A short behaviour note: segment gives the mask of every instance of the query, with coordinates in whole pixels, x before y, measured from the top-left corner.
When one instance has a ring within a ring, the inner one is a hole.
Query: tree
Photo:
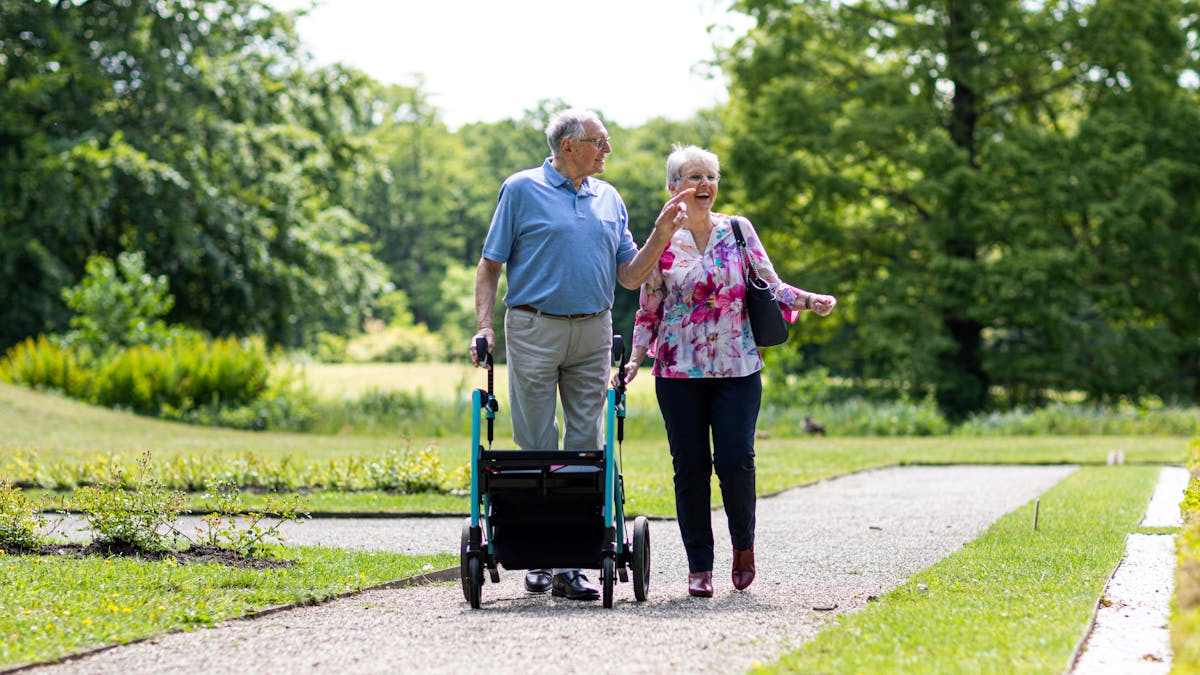
[[[170,338],[170,329],[162,319],[169,313],[174,303],[165,276],[153,277],[145,273],[144,256],[141,252],[124,252],[119,255],[116,262],[104,256],[93,256],[87,261],[85,275],[79,285],[63,290],[63,299],[74,314],[69,321],[71,329],[64,337],[69,344],[87,348],[93,355],[141,344],[160,346]]]
[[[733,80],[731,126],[738,198],[752,214],[779,225],[767,234],[786,276],[793,269],[842,295],[842,311],[822,355],[846,374],[897,379],[915,394],[932,389],[945,412],[954,419],[989,406],[992,385],[1002,385],[1009,403],[1037,403],[1052,389],[1083,388],[1095,397],[1200,394],[1196,364],[1197,324],[1167,307],[1198,292],[1194,274],[1175,281],[1166,293],[1136,291],[1151,270],[1181,273],[1200,243],[1195,186],[1200,148],[1185,126],[1197,120],[1196,91],[1180,84],[1183,73],[1196,67],[1196,4],[1190,0],[1019,2],[1015,0],[866,0],[855,2],[744,0],[736,5],[758,23],[725,59]]]
[[[386,280],[366,246],[354,243],[363,226],[339,205],[359,166],[359,134],[369,125],[365,77],[346,68],[311,69],[301,56],[291,17],[255,0],[164,0],[160,2],[35,2],[0,0],[0,211],[0,289],[0,347],[32,333],[58,330],[68,319],[59,292],[80,278],[89,255],[144,250],[147,270],[167,276],[177,302],[169,318],[220,334],[261,332],[277,343],[303,344],[319,329],[341,330],[354,325]]]

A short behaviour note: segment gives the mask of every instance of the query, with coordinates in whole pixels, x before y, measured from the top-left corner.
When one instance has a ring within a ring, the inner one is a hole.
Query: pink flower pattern
[[[713,213],[716,223],[710,235],[707,250],[701,254],[689,230],[681,229],[675,234],[640,292],[640,306],[635,316],[633,340],[634,349],[642,348],[655,359],[653,375],[672,378],[739,377],[754,373],[763,367],[761,355],[754,343],[744,305],[746,283],[741,255],[737,247],[728,216]],[[788,321],[794,323],[806,295],[803,290],[783,283],[778,277],[752,225],[743,218],[743,234],[759,275],[771,285]]]

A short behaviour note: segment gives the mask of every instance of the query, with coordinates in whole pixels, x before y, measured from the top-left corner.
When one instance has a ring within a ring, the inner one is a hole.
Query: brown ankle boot
[[[712,572],[710,571],[689,573],[688,580],[688,589],[689,595],[696,597],[713,597]]]
[[[733,549],[732,577],[732,583],[737,590],[743,590],[750,586],[755,577],[754,548],[743,550]]]

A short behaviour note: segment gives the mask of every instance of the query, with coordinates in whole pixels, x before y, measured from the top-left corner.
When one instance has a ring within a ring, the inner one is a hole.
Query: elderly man
[[[595,449],[603,446],[601,420],[609,368],[612,328],[610,311],[614,297],[614,281],[633,291],[644,281],[686,216],[681,204],[686,194],[677,195],[663,207],[647,244],[639,251],[629,230],[626,206],[613,186],[592,176],[602,172],[612,147],[605,126],[594,112],[572,108],[556,114],[545,129],[551,153],[542,166],[515,173],[504,182],[477,269],[475,298],[478,336],[486,337],[490,351],[494,345],[493,310],[501,267],[508,265],[505,325],[511,416],[516,444],[523,449],[558,449],[559,431],[555,418],[556,390],[564,411],[566,449]],[[553,587],[552,595],[583,600],[598,598],[598,590],[577,570],[530,570],[525,579],[526,590],[541,593]]]

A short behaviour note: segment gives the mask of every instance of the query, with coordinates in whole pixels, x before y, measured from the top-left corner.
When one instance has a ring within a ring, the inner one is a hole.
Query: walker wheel
[[[650,544],[649,521],[643,516],[638,516],[635,521],[633,529],[632,565],[634,595],[636,600],[641,602],[646,600],[650,584]]]
[[[464,520],[460,543],[460,578],[464,599],[470,602],[471,598],[470,585],[471,587],[471,580],[468,562],[468,552],[470,540],[470,519],[469,517]]]
[[[603,597],[603,607],[610,609],[613,607],[613,596],[615,576],[615,567],[614,560],[610,557],[606,557],[603,562],[601,574]]]
[[[481,605],[481,594],[483,582],[483,576],[482,563],[478,557],[472,557],[468,560],[468,564],[470,579],[470,587],[468,601],[473,609],[479,609]]]

